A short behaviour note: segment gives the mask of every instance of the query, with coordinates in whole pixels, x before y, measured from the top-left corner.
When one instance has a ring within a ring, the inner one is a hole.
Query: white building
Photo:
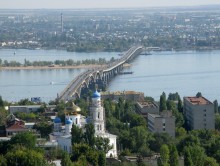
[[[101,104],[101,94],[96,91],[92,96],[92,105],[90,108],[91,123],[95,124],[94,125],[95,131],[95,135],[100,137],[107,138],[109,139],[110,143],[110,144],[113,148],[105,155],[108,157],[117,157],[117,144],[116,140],[117,136],[106,132],[105,125],[105,113],[104,109]]]
[[[38,111],[41,107],[41,105],[23,105],[21,106],[9,106],[9,110],[10,114],[15,114],[13,113],[20,112],[29,113]]]
[[[87,122],[86,121],[85,117],[78,113],[82,110],[81,109],[73,103],[73,107],[69,110],[73,113],[66,115],[65,120],[65,129],[66,130],[62,129],[62,126],[60,118],[56,117],[54,120],[54,131],[50,136],[50,141],[57,141],[60,148],[68,152],[69,153],[71,153],[72,148],[71,141],[71,129],[73,124],[79,126],[77,127],[83,128]],[[92,96],[92,105],[90,108],[90,116],[88,119],[88,123],[90,123],[94,124],[95,132],[95,136],[99,137],[108,138],[110,142],[109,143],[112,147],[112,148],[106,155],[106,157],[112,157],[116,158],[117,156],[117,145],[116,140],[117,136],[106,132],[105,125],[105,113],[104,109],[101,104],[101,94],[96,91]]]

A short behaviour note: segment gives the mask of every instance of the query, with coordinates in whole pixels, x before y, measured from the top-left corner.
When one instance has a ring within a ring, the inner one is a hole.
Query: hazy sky
[[[30,8],[72,8],[70,9],[77,8],[117,8],[136,7],[149,7],[170,6],[190,6],[197,5],[216,4],[220,4],[220,0],[0,0],[0,8]]]

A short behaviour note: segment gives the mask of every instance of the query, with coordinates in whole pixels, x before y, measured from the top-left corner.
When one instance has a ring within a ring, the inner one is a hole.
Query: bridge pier
[[[135,46],[130,48],[127,52],[125,52],[123,57],[116,61],[110,64],[98,69],[95,68],[91,70],[86,71],[79,76],[73,79],[70,83],[57,97],[58,100],[63,100],[65,101],[74,99],[79,97],[79,98],[86,94],[88,94],[90,90],[95,90],[96,88],[96,84],[98,85],[98,89],[100,89],[105,90],[108,84],[114,76],[115,76],[120,73],[123,69],[123,64],[133,60],[134,58],[142,52],[142,46]]]

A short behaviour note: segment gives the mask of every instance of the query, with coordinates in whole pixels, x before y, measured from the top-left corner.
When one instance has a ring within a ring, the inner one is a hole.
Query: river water
[[[143,55],[138,56],[132,63],[131,67],[124,70],[133,71],[133,74],[129,75],[119,75],[112,80],[108,88],[109,91],[116,91],[131,90],[144,92],[146,96],[151,96],[158,100],[162,92],[171,93],[177,92],[182,96],[193,96],[198,92],[202,92],[203,96],[212,101],[216,99],[220,102],[220,51],[205,51],[201,52],[191,51],[183,51],[179,52],[152,52],[152,55],[147,56]],[[70,81],[80,73],[86,69],[55,69],[53,70],[22,70],[0,71],[0,94],[5,100],[12,101],[17,101],[23,98],[41,97],[43,101],[47,101],[55,99],[57,93],[61,92]],[[64,60],[71,59],[75,60],[104,58],[109,59],[112,57],[118,58],[118,53],[70,53],[65,51],[47,50],[4,50],[0,50],[0,59],[7,60],[14,60],[23,62],[25,58],[30,61],[37,60],[48,60],[52,61],[57,59]]]

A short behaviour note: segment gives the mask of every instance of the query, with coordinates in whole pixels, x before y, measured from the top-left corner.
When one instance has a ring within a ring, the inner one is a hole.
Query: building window
[[[102,126],[100,124],[100,130],[102,130]]]
[[[163,123],[163,126],[165,126],[165,123]]]
[[[163,128],[163,132],[164,131],[167,129]]]
[[[203,111],[206,112],[206,109]]]
[[[98,120],[100,117],[100,112],[98,112]]]
[[[97,130],[99,130],[99,125],[97,125]]]
[[[77,124],[78,123],[78,119],[76,117],[75,123]]]

